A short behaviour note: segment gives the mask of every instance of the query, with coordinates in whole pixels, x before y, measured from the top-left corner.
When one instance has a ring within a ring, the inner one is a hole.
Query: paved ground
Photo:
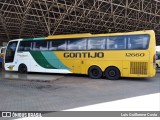
[[[119,80],[113,81],[115,80],[110,80],[100,79],[96,80],[88,78],[88,76],[76,75],[72,75],[42,74],[48,79],[57,78],[51,81],[47,81],[27,80],[23,79],[17,80],[20,78],[9,79],[4,77],[6,73],[1,73],[0,84],[0,110],[3,111],[55,111],[69,109],[89,105],[106,102],[116,100],[127,98],[155,93],[160,93],[160,70],[158,70],[155,78],[150,78],[140,79],[122,78]],[[31,76],[36,76],[41,78],[39,74],[33,74],[32,72]],[[20,76],[22,79],[26,77]]]
[[[4,79],[7,80],[24,80],[31,81],[29,80],[34,81],[39,81],[44,82],[56,80],[65,77],[61,74],[57,75],[47,74],[39,74],[33,73],[25,74],[21,74],[17,72],[9,72],[1,71],[1,73],[0,78],[4,80]]]

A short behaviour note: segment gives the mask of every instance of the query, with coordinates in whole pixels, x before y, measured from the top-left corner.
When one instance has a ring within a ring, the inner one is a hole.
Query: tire
[[[156,68],[159,68],[158,64],[156,64]]]
[[[27,66],[25,64],[21,64],[18,69],[18,72],[21,73],[25,73],[26,75],[27,71]]]
[[[88,71],[88,75],[89,77],[94,79],[98,79],[102,77],[102,70],[97,66],[94,66],[90,67]]]
[[[120,72],[118,68],[114,67],[109,67],[105,70],[104,74],[106,77],[106,79],[112,80],[116,80],[120,78]]]

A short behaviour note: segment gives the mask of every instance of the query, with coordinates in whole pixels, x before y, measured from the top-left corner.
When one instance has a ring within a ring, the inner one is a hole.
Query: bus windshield
[[[5,61],[6,63],[13,62],[16,49],[18,41],[11,41],[13,42],[9,42],[9,43],[6,50]]]

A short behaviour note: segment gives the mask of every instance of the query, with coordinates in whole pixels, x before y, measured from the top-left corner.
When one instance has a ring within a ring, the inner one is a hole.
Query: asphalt
[[[78,107],[100,103],[123,99],[125,98],[129,98],[137,96],[146,95],[160,92],[160,70],[159,68],[155,77],[151,78],[122,78],[118,80],[92,79],[87,76],[81,75],[70,75],[52,74],[48,74],[32,73],[27,75],[29,79],[27,79],[26,75],[19,75],[18,73],[2,72],[0,74],[0,110],[3,111],[56,111],[70,109]],[[20,77],[13,77],[12,78],[13,74]]]

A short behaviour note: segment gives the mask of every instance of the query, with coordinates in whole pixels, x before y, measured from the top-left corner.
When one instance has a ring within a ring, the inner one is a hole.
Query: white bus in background
[[[160,68],[160,54],[156,54],[156,68]]]

